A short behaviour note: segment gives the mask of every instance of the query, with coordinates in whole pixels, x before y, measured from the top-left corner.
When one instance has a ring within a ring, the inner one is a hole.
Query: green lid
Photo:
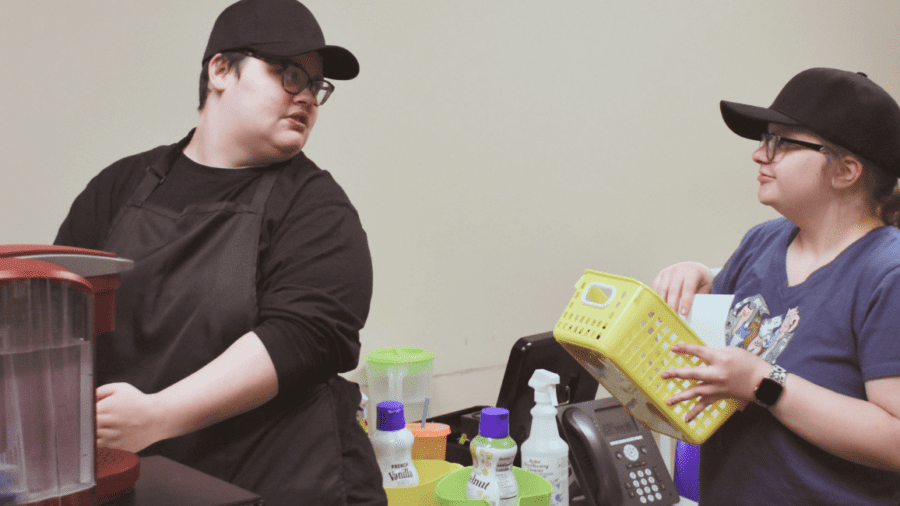
[[[366,357],[366,363],[384,366],[403,364],[422,364],[433,361],[435,357],[434,353],[428,351],[420,348],[412,347],[393,347],[389,348],[382,348],[369,353]]]

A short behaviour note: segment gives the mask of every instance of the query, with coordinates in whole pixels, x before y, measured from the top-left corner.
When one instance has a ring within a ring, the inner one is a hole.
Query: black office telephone
[[[638,423],[613,397],[560,407],[558,411],[558,421],[570,449],[570,462],[588,505],[593,506],[646,505],[663,506],[677,504],[681,499],[650,431]]]

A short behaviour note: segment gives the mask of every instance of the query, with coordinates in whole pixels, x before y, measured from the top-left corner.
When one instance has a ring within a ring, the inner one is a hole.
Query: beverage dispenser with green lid
[[[367,422],[370,435],[376,426],[375,409],[379,402],[387,400],[403,402],[406,422],[421,421],[431,394],[434,353],[415,347],[391,347],[376,350],[365,356],[368,382],[368,395]]]

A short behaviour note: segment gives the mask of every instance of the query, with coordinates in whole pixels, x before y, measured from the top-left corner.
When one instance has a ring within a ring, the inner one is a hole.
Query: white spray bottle
[[[550,502],[550,506],[569,506],[568,473],[569,469],[568,456],[568,445],[559,435],[556,419],[557,409],[556,385],[561,381],[559,375],[543,369],[537,369],[528,383],[535,391],[535,407],[531,409],[532,423],[529,438],[521,445],[521,461],[523,469],[533,472],[548,480],[552,487]]]

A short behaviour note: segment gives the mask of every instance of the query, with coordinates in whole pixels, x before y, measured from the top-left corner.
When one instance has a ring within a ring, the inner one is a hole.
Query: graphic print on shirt
[[[759,356],[768,362],[774,364],[779,356],[789,343],[800,322],[799,306],[789,309],[786,314],[769,318],[769,309],[762,295],[754,295],[734,304],[726,321],[725,337],[727,346],[739,346]]]

